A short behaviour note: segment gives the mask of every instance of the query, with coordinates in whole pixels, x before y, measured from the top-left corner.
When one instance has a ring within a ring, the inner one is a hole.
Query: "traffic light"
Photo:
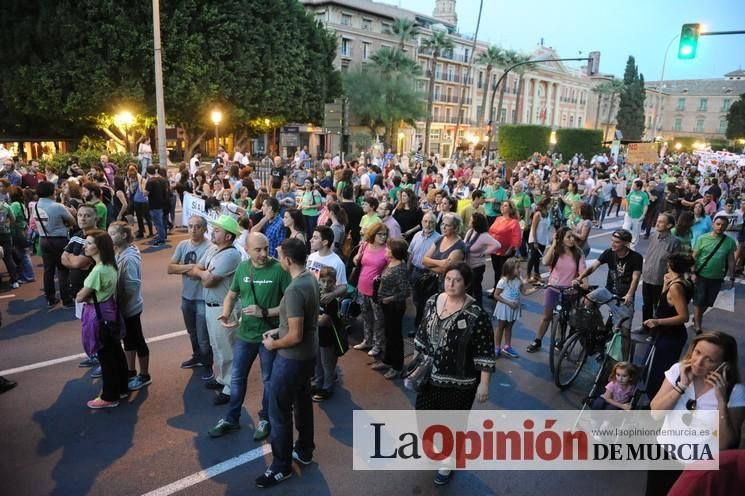
[[[684,24],[681,30],[678,57],[680,59],[695,59],[696,53],[700,31],[700,23],[691,23],[689,24]]]
[[[594,76],[599,73],[599,69],[600,51],[594,51],[589,53],[587,69],[587,76]]]

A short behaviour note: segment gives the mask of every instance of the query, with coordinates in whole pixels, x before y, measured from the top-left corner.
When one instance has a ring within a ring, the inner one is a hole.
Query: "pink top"
[[[572,282],[579,274],[586,270],[586,265],[584,256],[581,257],[579,263],[579,268],[577,271],[577,264],[573,256],[565,253],[559,257],[556,264],[550,273],[548,283],[554,286],[570,286]]]
[[[377,251],[373,251],[370,244],[366,244],[361,248],[364,252],[361,261],[361,268],[358,286],[358,291],[365,296],[373,296],[373,282],[375,278],[381,275],[384,269],[387,264],[387,260],[385,256],[385,246],[381,246]]]
[[[504,255],[510,248],[519,249],[522,238],[522,231],[518,220],[499,216],[489,228],[489,234],[500,243],[501,247],[494,252],[494,255]]]
[[[501,244],[487,233],[481,233],[478,237],[468,249],[468,256],[466,262],[472,268],[483,266],[485,265],[485,255],[493,253],[501,247]],[[467,247],[472,240],[470,236],[476,236],[476,234],[469,230],[465,237],[464,241]]]
[[[606,389],[606,394],[613,400],[623,404],[627,403],[631,400],[635,387],[633,384],[628,384],[623,386],[614,381],[612,381],[607,384]]]

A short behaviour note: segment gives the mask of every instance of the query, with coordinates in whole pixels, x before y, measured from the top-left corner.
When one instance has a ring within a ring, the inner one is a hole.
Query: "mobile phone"
[[[722,377],[723,376],[727,369],[727,362],[723,362],[712,372],[717,373],[721,373]]]

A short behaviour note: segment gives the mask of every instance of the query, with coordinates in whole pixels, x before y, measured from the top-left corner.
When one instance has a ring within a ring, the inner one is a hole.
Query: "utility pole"
[[[161,169],[167,169],[167,154],[165,126],[166,126],[164,103],[163,78],[162,69],[162,53],[160,31],[159,0],[152,0],[153,16],[154,48],[155,79],[156,99],[157,131],[157,136],[159,160],[159,165]]]

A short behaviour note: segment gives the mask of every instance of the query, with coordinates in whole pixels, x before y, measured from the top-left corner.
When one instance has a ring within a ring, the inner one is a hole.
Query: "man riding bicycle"
[[[632,241],[632,234],[628,230],[620,229],[611,234],[611,248],[607,249],[582,273],[573,282],[579,284],[603,264],[608,264],[608,273],[605,287],[599,287],[586,295],[589,300],[599,304],[607,304],[612,315],[614,328],[621,328],[622,334],[623,353],[626,358],[629,354],[630,348],[630,328],[634,312],[634,298],[641,276],[643,261],[643,257],[629,246]],[[620,298],[620,303],[613,298]]]

